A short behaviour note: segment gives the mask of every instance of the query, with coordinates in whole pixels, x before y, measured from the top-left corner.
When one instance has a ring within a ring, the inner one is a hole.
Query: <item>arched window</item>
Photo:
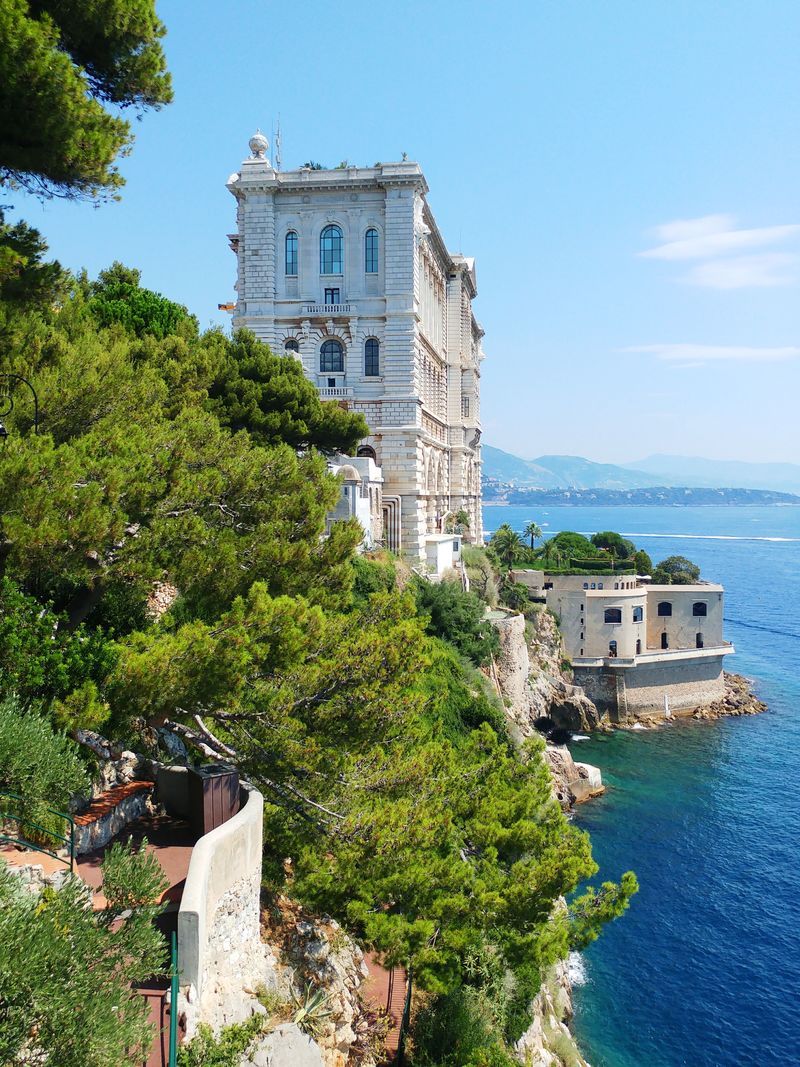
[[[299,343],[296,338],[290,337],[285,341],[284,348],[285,352],[299,353]]]
[[[366,231],[365,240],[365,273],[378,273],[379,236],[377,229],[371,228]]]
[[[320,357],[320,371],[324,373],[327,372],[344,372],[344,353],[342,344],[337,340],[329,339],[324,342],[321,348]]]
[[[666,632],[661,633],[661,649],[665,650],[669,648],[668,636]]]
[[[632,608],[633,614],[633,622],[635,623],[643,621],[643,608],[640,606],[636,606]]]
[[[613,640],[609,642],[609,656],[616,659],[618,652],[618,648],[617,641]]]
[[[297,276],[298,272],[298,238],[297,233],[293,231],[289,231],[286,235],[285,242],[285,274],[288,276]]]
[[[637,639],[636,642],[636,653],[634,653],[638,656],[641,655],[642,648],[642,644],[641,639]]]
[[[658,602],[657,613],[658,617],[672,617],[672,606],[671,602]]]
[[[343,274],[343,237],[341,229],[333,224],[324,228],[320,237],[320,274]]]
[[[622,612],[620,608],[606,608],[604,614],[604,622],[607,623],[618,624],[622,622]]]
[[[583,585],[583,589],[588,590],[589,588],[589,584],[588,582],[584,582]]]
[[[364,352],[364,360],[365,358],[364,370],[365,376],[377,376],[380,374],[379,361],[379,343],[377,339],[373,338],[369,338],[365,341]]]
[[[604,587],[604,583],[600,582],[597,585],[598,590],[602,590]]]
[[[707,617],[707,602],[695,602],[693,605],[693,617]]]
[[[363,445],[358,447],[356,455],[363,458],[370,458],[375,462],[377,458],[375,449],[369,445]]]
[[[698,632],[696,635],[696,648],[700,649],[704,648],[704,638],[702,632]]]

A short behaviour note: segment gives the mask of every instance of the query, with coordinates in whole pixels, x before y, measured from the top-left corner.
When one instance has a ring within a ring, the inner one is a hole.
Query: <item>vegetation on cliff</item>
[[[30,726],[47,718],[53,731],[98,726],[131,746],[145,744],[142,724],[167,717],[184,737],[233,759],[265,794],[265,870],[268,883],[335,917],[392,961],[410,965],[416,984],[434,995],[431,1011],[450,1011],[452,997],[494,996],[475,959],[488,952],[507,977],[509,1005],[498,1018],[490,1044],[519,1034],[543,967],[598,932],[603,922],[624,910],[634,885],[599,889],[572,914],[554,915],[554,902],[594,873],[588,838],[569,824],[551,798],[549,777],[536,741],[517,753],[507,738],[503,713],[474,666],[490,660],[497,637],[483,619],[484,603],[453,584],[399,590],[391,560],[369,561],[354,554],[360,531],[352,522],[337,523],[325,538],[325,518],[341,491],[320,450],[349,447],[364,432],[360,418],[321,402],[290,357],[277,357],[248,335],[201,334],[183,309],[139,288],[137,274],[116,264],[95,283],[72,277],[56,308],[33,303],[7,314],[0,363],[35,380],[40,402],[40,434],[34,434],[23,394],[10,417],[0,479],[4,629],[0,684],[30,701]],[[154,580],[176,585],[181,596],[158,622],[147,614],[147,598]]]

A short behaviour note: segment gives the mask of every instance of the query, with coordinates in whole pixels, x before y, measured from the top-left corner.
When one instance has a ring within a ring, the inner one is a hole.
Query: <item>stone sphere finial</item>
[[[249,140],[249,145],[251,152],[253,158],[260,159],[265,159],[267,151],[269,147],[269,142],[265,135],[258,128],[256,132]]]

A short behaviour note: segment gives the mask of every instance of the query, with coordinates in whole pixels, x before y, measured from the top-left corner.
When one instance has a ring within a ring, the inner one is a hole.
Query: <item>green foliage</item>
[[[4,802],[5,808],[34,822],[60,836],[66,833],[64,820],[48,812],[48,808],[67,812],[71,796],[75,793],[88,792],[88,778],[78,755],[78,746],[69,739],[55,732],[45,718],[35,711],[24,707],[16,697],[6,696],[0,703],[0,790],[22,795],[22,802]],[[33,829],[22,824],[20,831],[23,836],[31,836]]]
[[[431,639],[427,649],[428,665],[418,678],[418,689],[424,699],[430,724],[437,724],[447,737],[455,742],[462,740],[483,723],[488,723],[498,738],[507,739],[507,727],[504,709],[493,688],[471,662],[457,653],[452,646],[443,641]]]
[[[700,577],[700,568],[684,556],[670,556],[657,565],[652,574],[654,584],[674,584],[679,585],[696,583]]]
[[[519,535],[507,524],[502,524],[492,535],[490,539],[490,545],[493,552],[503,567],[507,569],[511,568],[522,553],[525,547]]]
[[[47,246],[39,232],[21,221],[13,225],[6,222],[2,210],[0,210],[0,300],[7,310],[16,310],[20,307],[52,304],[62,295],[67,283],[67,276],[57,261],[43,262]]]
[[[614,558],[618,560],[627,560],[634,554],[636,547],[633,542],[612,531],[604,531],[593,534],[590,541],[596,548],[604,549]]]
[[[509,576],[506,576],[501,583],[500,592],[500,597],[504,605],[515,611],[522,611],[527,606],[529,599],[527,589],[524,585],[515,583]]]
[[[149,334],[161,339],[177,332],[185,322],[190,332],[196,332],[197,324],[186,308],[150,290],[139,286],[140,272],[125,267],[117,261],[107,270],[99,273],[97,282],[91,286],[92,296],[87,307],[101,326],[121,325],[124,329],[140,337]]]
[[[4,0],[0,7],[0,184],[12,183],[41,196],[109,197],[124,183],[114,163],[117,156],[126,153],[133,139],[130,124],[117,111],[106,110],[107,104],[144,109],[170,102],[172,94],[160,41],[165,29],[156,16],[153,0],[108,0],[102,3],[79,0]]]
[[[580,951],[597,939],[604,925],[622,915],[629,906],[630,898],[637,892],[639,887],[635,875],[630,871],[623,874],[619,884],[604,882],[599,890],[590,887],[571,902],[569,910],[570,934],[570,948]]]
[[[119,911],[152,907],[159,902],[163,893],[169,887],[169,882],[155,854],[147,850],[147,837],[135,851],[131,842],[122,843],[117,840],[106,854],[103,864],[103,893],[111,907]]]
[[[316,388],[305,376],[301,363],[292,357],[274,355],[268,347],[246,331],[239,331],[229,345],[209,388],[209,408],[226,428],[247,430],[258,443],[268,445],[283,442],[295,448],[315,447],[324,452],[352,453],[359,440],[368,435],[368,427],[362,415],[346,411],[334,402],[321,402]]]
[[[17,880],[0,864],[0,1062],[10,1064],[28,1062],[25,1052],[33,1046],[46,1054],[47,1062],[64,1067],[137,1067],[145,1058],[152,1036],[148,1004],[134,989],[152,975],[164,972],[165,943],[152,923],[152,909],[143,909],[123,918],[115,908],[99,912],[86,906],[85,886],[77,878],[69,879],[61,890],[45,889],[39,898],[19,891]]]
[[[328,1006],[330,995],[308,983],[305,988],[302,996],[298,996],[293,989],[292,993],[295,1009],[292,1021],[305,1033],[312,1037],[318,1036],[327,1019],[334,1013]]]
[[[214,1034],[212,1028],[206,1024],[200,1024],[197,1036],[187,1043],[179,1046],[177,1061],[179,1067],[239,1067],[243,1057],[253,1046],[263,1030],[264,1024],[261,1015],[255,1015],[243,1022],[224,1027],[217,1038]]]
[[[12,580],[4,578],[0,580],[0,691],[15,692],[25,701],[42,699],[49,702],[54,698],[63,698],[78,688],[105,677],[116,659],[116,651],[102,633],[88,631],[81,627],[71,632],[65,628],[65,617],[56,614],[46,605],[22,592]]]
[[[542,557],[549,562],[554,562],[560,565],[569,564],[571,559],[588,559],[598,555],[598,550],[589,539],[578,533],[571,531],[561,531],[545,542],[542,548]]]
[[[639,549],[634,554],[634,564],[636,573],[640,575],[652,575],[654,567],[650,556],[646,551]]]
[[[417,609],[425,617],[428,632],[449,642],[463,655],[477,665],[486,664],[499,649],[499,639],[495,630],[484,617],[485,611],[484,605],[477,595],[471,592],[466,592],[454,583],[444,582],[436,584],[418,580],[414,587]]]
[[[494,608],[498,600],[498,575],[485,549],[477,546],[465,545],[462,550],[462,561],[466,569],[470,584],[470,591],[475,593],[489,608]]]
[[[543,533],[541,528],[535,521],[531,521],[526,524],[522,535],[530,539],[530,547],[533,551],[535,547],[535,542],[543,537]]]
[[[391,560],[380,560],[367,558],[362,555],[357,555],[351,560],[354,573],[353,592],[354,598],[358,601],[366,600],[371,594],[381,592],[391,592],[396,586],[396,568]]]
[[[415,1017],[412,1036],[414,1050],[412,1067],[516,1067],[517,1061],[506,1051],[490,998],[484,990],[470,986],[462,986],[450,994],[430,1001]]]

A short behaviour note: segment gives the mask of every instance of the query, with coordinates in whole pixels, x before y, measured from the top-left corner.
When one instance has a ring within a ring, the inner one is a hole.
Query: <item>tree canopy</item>
[[[655,584],[694,584],[700,579],[700,568],[684,556],[670,556],[658,564],[654,570],[652,576]]]
[[[40,196],[112,197],[124,182],[114,161],[129,150],[133,138],[130,124],[117,110],[131,107],[137,111],[163,106],[173,98],[161,42],[166,30],[156,15],[153,0],[2,0],[0,7],[0,182],[19,186]]]

